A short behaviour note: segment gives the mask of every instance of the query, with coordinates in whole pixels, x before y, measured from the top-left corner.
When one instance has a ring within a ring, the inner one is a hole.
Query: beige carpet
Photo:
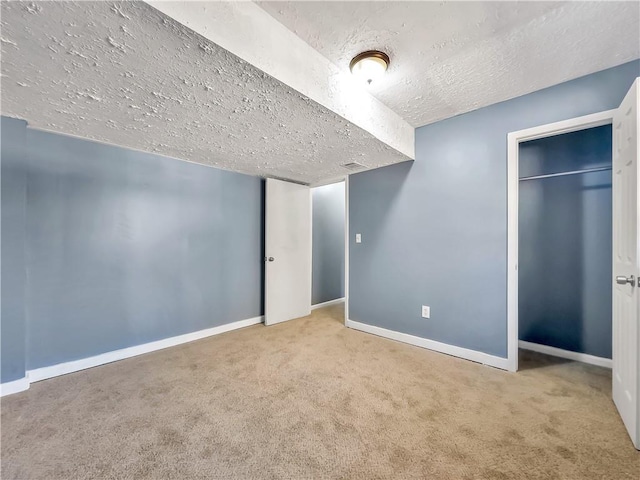
[[[341,306],[316,311],[312,316],[271,327],[257,326],[31,385],[30,391],[2,398],[2,479],[263,479],[373,479],[377,478],[486,479],[640,479],[640,454],[632,447],[610,398],[610,370],[523,352],[520,373],[513,374],[344,328]]]

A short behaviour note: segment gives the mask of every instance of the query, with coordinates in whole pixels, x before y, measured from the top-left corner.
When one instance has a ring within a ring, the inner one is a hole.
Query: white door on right
[[[639,79],[636,80],[614,116],[613,126],[613,269],[613,400],[635,447],[640,450],[640,337],[639,316],[640,312],[638,279],[640,272],[638,205],[640,198],[638,186],[638,147]]]

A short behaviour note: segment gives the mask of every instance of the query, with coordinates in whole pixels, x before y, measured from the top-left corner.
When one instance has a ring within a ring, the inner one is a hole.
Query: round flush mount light
[[[383,52],[373,50],[360,53],[353,58],[350,63],[350,70],[355,77],[369,84],[378,79],[384,74],[387,69],[390,62],[388,55]]]

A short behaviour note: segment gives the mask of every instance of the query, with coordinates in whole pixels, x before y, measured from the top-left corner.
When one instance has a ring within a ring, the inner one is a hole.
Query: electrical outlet
[[[361,243],[362,239],[360,232],[359,234],[358,232],[355,236],[355,241],[357,244]]]
[[[430,307],[428,306],[423,305],[422,308],[422,317],[425,318],[429,319],[430,317]]]

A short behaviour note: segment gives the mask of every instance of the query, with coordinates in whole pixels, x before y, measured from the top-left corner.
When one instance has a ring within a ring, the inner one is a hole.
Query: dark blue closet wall
[[[612,207],[611,190],[611,170],[524,181],[520,180],[519,217],[519,339],[611,359],[612,326],[611,309]],[[523,143],[520,147],[520,177],[598,168],[611,166],[611,125]]]

